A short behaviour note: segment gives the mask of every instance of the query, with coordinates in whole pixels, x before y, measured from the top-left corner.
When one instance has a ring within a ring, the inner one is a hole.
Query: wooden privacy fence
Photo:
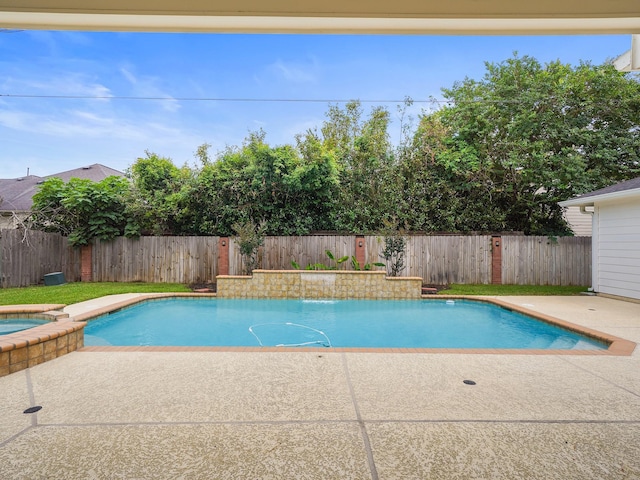
[[[242,264],[238,246],[233,238],[225,239],[218,237],[167,237],[118,238],[109,242],[96,241],[93,245],[91,267],[93,281],[117,281],[172,282],[184,284],[214,282],[220,271],[219,253],[228,251],[228,274],[242,274]],[[505,284],[591,285],[591,237],[563,237],[556,239],[545,237],[501,236],[501,274],[498,278]],[[425,284],[474,283],[492,283],[492,236],[471,236],[443,235],[439,236],[407,236],[406,267],[400,275],[422,277]],[[80,280],[80,251],[68,246],[66,239],[58,235],[30,231],[29,243],[21,242],[22,233],[15,230],[3,230],[1,238],[0,278],[2,287],[21,286],[40,283],[44,274],[62,270],[69,281]],[[356,243],[364,239],[367,263],[382,261],[380,254],[384,247],[384,238],[380,236],[330,235],[315,235],[298,237],[267,237],[263,248],[262,269],[291,269],[292,259],[303,267],[309,264],[330,262],[324,251],[330,250],[336,258],[355,255]],[[352,269],[350,260],[339,267],[348,270]],[[220,250],[220,240],[229,245]]]
[[[3,288],[27,286],[41,283],[45,274],[56,272],[63,272],[67,281],[76,281],[80,279],[80,251],[69,246],[67,239],[59,234],[9,229],[2,229],[0,233],[0,286]]]
[[[591,237],[561,237],[531,236],[502,236],[502,284],[539,285],[591,285],[592,262]]]
[[[119,238],[112,242],[98,242],[94,245],[93,264],[93,281],[134,281],[194,283],[214,281],[218,273],[218,237],[142,237],[138,239]],[[553,241],[546,237],[502,236],[502,284],[591,285],[591,237],[563,237]],[[472,283],[486,284],[491,282],[492,264],[492,251],[491,236],[471,236],[446,235],[442,236],[407,236],[406,267],[400,275],[421,277],[426,284]],[[356,235],[316,235],[295,237],[266,237],[262,253],[261,269],[292,269],[292,259],[303,267],[317,263],[332,264],[325,252],[329,249],[336,258],[355,255]],[[367,263],[383,261],[379,255],[384,247],[384,236],[364,236]],[[242,260],[236,240],[229,238],[229,275],[242,274]],[[351,261],[341,264],[340,269],[352,270]]]
[[[328,265],[330,261],[326,254],[326,250],[330,250],[337,259],[341,257],[354,255],[354,248],[356,236],[319,235],[315,236],[265,237],[262,259],[262,268],[284,270],[292,269],[292,260],[297,262],[303,268],[310,264],[323,263]],[[240,251],[235,242],[231,238],[230,247],[230,274],[241,274],[242,270]],[[351,269],[351,262],[345,262],[339,267],[343,269]]]
[[[218,272],[217,251],[218,237],[209,236],[205,237],[165,236],[167,237],[142,237],[135,239],[120,237],[108,242],[96,242],[93,246],[93,281],[148,282],[173,283],[181,283],[185,284],[205,282],[213,282]]]
[[[420,276],[427,283],[441,284],[454,283],[489,283],[491,275],[491,236],[408,236],[407,240],[406,259],[407,268],[400,274],[404,276]],[[319,235],[296,237],[267,237],[265,241],[262,268],[267,269],[292,269],[291,261],[295,260],[303,269],[306,265],[318,263],[332,264],[326,254],[326,250],[330,250],[336,258],[355,255],[354,249],[357,236],[347,236]],[[384,236],[364,236],[367,263],[384,262],[380,255],[384,247]],[[231,240],[230,257],[230,274],[241,274],[241,257],[235,243]],[[340,269],[352,270],[351,261],[340,265]]]
[[[491,275],[491,236],[462,236],[408,236],[405,254],[407,267],[401,272],[401,276],[413,276],[422,277],[424,283],[440,285],[454,283],[490,283]],[[367,241],[367,262],[384,262],[379,253],[384,249],[384,237],[368,236]]]

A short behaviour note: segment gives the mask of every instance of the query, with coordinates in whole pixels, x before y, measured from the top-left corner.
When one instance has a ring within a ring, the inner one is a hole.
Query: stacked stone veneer
[[[58,311],[49,311],[38,313],[28,308],[13,308],[9,306],[0,308],[0,318],[33,318],[50,320],[48,323],[25,330],[6,335],[0,336],[0,377],[31,367],[56,358],[83,347],[84,341],[84,334],[83,327],[87,324],[70,321],[68,314]]]
[[[279,298],[339,299],[421,299],[422,278],[418,277],[386,277],[386,272],[330,271],[293,271],[255,270],[252,276],[217,276],[217,296],[223,298]]]

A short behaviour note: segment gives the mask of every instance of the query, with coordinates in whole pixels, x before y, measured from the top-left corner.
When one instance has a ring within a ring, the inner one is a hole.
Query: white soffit
[[[640,0],[393,0],[270,0],[141,0],[0,0],[0,28],[13,29],[37,29],[115,31],[211,32],[276,33],[466,34],[627,34],[640,33]]]
[[[183,16],[149,15],[28,13],[0,13],[0,28],[15,29],[49,30],[120,31],[175,32],[266,33],[351,34],[389,34],[498,35],[593,34],[627,34],[640,31],[640,18],[595,19],[591,18],[535,19],[452,19],[432,18],[428,19],[410,18],[282,17],[247,16]]]

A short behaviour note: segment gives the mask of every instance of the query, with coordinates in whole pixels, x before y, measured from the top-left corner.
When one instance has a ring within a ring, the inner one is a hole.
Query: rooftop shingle
[[[47,179],[57,177],[66,182],[73,178],[88,179],[94,181],[100,181],[110,176],[124,176],[123,172],[114,169],[100,164],[95,164],[78,168],[42,177],[33,175],[11,179],[0,179],[0,211],[16,212],[27,211],[31,209],[32,203],[32,197],[37,193],[38,185]]]

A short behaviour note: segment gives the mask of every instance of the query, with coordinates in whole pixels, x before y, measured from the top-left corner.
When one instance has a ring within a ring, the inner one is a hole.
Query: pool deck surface
[[[640,346],[629,356],[472,354],[435,353],[263,352],[171,351],[102,352],[81,350],[0,378],[0,479],[432,479],[525,479],[640,479]],[[599,297],[579,296],[571,297],[498,297],[503,301],[640,343],[640,304]],[[71,317],[127,298],[115,295],[65,308]],[[42,406],[38,413],[24,414],[26,407]]]

